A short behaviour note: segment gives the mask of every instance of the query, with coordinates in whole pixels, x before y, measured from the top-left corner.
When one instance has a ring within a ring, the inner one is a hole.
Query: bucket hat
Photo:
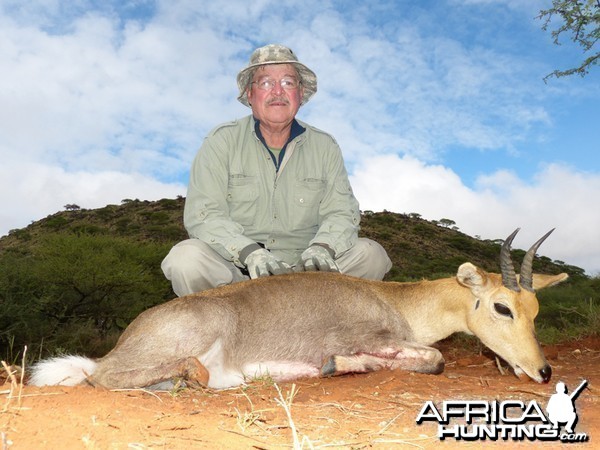
[[[315,73],[306,66],[298,61],[298,59],[291,49],[282,45],[274,44],[270,44],[257,49],[252,53],[248,66],[241,70],[237,76],[237,82],[239,90],[238,100],[246,106],[250,106],[247,97],[247,89],[253,75],[255,69],[260,66],[271,64],[291,64],[295,66],[298,72],[304,92],[301,102],[302,105],[308,102],[311,97],[317,92],[317,78]]]

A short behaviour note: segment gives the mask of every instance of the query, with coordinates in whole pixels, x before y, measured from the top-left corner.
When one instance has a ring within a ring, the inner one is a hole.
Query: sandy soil
[[[445,373],[436,376],[389,371],[324,379],[310,379],[277,385],[267,380],[255,382],[243,388],[221,391],[181,389],[173,392],[121,391],[105,391],[88,387],[63,388],[59,387],[34,388],[0,380],[0,449],[205,449],[256,448],[331,448],[353,449],[370,448],[480,448],[484,446],[508,448],[600,448],[600,338],[544,348],[555,373],[548,385],[518,379],[511,373],[502,374],[491,356],[441,346],[447,362]],[[590,383],[575,402],[579,419],[575,432],[588,434],[589,442],[582,444],[562,444],[555,442],[524,442],[504,441],[466,442],[453,439],[440,441],[437,435],[437,424],[428,421],[419,426],[414,422],[425,402],[432,400],[438,405],[444,400],[521,400],[526,403],[535,400],[544,408],[558,381],[564,381],[571,391],[585,378]]]

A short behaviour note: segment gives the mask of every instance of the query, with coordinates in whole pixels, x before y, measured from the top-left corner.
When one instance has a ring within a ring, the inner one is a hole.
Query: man
[[[252,278],[286,273],[295,270],[312,270],[335,271],[370,279],[382,279],[392,265],[384,249],[377,242],[357,236],[360,218],[358,203],[352,192],[339,146],[331,136],[295,119],[298,109],[313,96],[317,89],[317,78],[313,71],[300,62],[290,49],[280,45],[268,45],[253,51],[249,65],[238,74],[239,101],[252,109],[252,115],[217,127],[209,133],[193,163],[184,211],[184,224],[191,238],[175,245],[162,263],[162,268],[178,296]]]
[[[549,420],[552,422],[554,430],[559,428],[559,423],[566,423],[565,431],[570,434],[574,433],[573,427],[577,420],[577,416],[574,404],[574,399],[579,393],[580,389],[587,385],[587,380],[584,381],[576,391],[571,395],[567,394],[567,390],[566,385],[562,382],[558,382],[556,385],[556,393],[551,396],[546,408]]]

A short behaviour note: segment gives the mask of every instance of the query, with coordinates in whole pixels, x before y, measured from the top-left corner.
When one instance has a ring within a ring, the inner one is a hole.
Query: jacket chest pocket
[[[324,195],[325,187],[325,181],[318,179],[306,179],[296,182],[294,193],[294,202],[298,207],[307,208],[318,208],[319,205]]]
[[[255,177],[240,176],[231,176],[229,179],[227,194],[227,203],[229,207],[229,215],[234,221],[242,225],[250,225],[255,223],[258,193],[258,183]]]
[[[294,218],[294,224],[293,228],[298,231],[305,231],[310,230],[311,234],[315,232],[319,225],[319,214],[321,202],[325,194],[326,184],[324,180],[314,179],[306,179],[296,182],[294,189],[294,195],[293,199],[294,211],[291,213]]]

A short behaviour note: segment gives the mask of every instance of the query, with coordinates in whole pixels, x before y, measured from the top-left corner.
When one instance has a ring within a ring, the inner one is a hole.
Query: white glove
[[[320,245],[312,245],[301,254],[299,265],[303,266],[305,271],[319,271],[340,272],[339,268],[334,260],[332,255],[328,249]]]
[[[253,279],[266,276],[283,274],[293,272],[290,266],[284,262],[276,258],[272,253],[265,249],[261,248],[254,251],[247,256],[245,260],[245,264],[251,278]]]

